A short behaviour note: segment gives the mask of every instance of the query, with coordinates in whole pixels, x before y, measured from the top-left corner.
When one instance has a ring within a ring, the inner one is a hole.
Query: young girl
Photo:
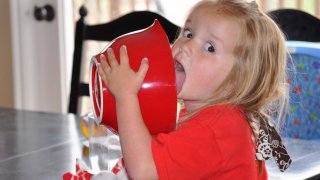
[[[242,0],[213,0],[199,2],[191,11],[186,21],[182,31],[172,48],[172,53],[175,63],[178,98],[183,100],[185,114],[180,118],[176,131],[166,134],[159,134],[152,137],[145,125],[141,114],[137,95],[148,69],[148,59],[143,59],[139,70],[135,73],[129,66],[126,46],[120,48],[120,65],[116,60],[112,50],[108,50],[108,63],[103,55],[99,71],[101,77],[116,99],[116,104],[119,134],[127,173],[133,179],[267,179],[265,166],[261,160],[274,156],[281,170],[285,170],[289,165],[291,161],[271,123],[274,117],[278,116],[280,121],[283,116],[288,98],[288,86],[286,82],[286,60],[285,39],[276,24],[265,14],[260,10],[255,2],[249,2]]]

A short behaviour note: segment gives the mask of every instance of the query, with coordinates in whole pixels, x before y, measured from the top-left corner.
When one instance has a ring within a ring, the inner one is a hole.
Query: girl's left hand
[[[120,49],[120,64],[117,60],[112,49],[111,48],[107,50],[108,58],[109,62],[107,62],[105,57],[102,53],[100,56],[101,63],[98,67],[98,72],[104,82],[106,86],[116,99],[123,98],[127,96],[136,95],[140,89],[149,67],[147,58],[143,58],[138,72],[134,72],[130,67],[128,55],[127,51],[126,46],[122,45]]]

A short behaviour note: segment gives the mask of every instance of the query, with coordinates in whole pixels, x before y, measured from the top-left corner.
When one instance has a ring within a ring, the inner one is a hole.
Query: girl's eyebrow
[[[184,28],[186,25],[186,24],[190,24],[191,23],[191,19],[189,18],[187,19],[186,20],[184,24]]]
[[[223,45],[224,44],[223,40],[214,34],[215,33],[209,32],[209,35],[214,39],[219,42]]]

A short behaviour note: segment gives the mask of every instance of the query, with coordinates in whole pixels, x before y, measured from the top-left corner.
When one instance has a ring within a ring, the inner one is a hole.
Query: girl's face
[[[172,47],[172,51],[175,63],[178,97],[179,98],[183,99],[187,109],[192,110],[200,107],[206,103],[208,99],[217,98],[215,93],[231,71],[236,59],[233,53],[233,51],[240,35],[239,31],[239,27],[235,20],[223,14],[218,12],[218,7],[215,11],[212,6],[200,6],[191,13],[185,23],[185,25],[180,36]]]

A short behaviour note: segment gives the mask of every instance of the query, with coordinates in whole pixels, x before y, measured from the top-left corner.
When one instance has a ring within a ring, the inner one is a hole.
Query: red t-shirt
[[[183,124],[173,132],[166,134],[159,134],[152,139],[152,151],[158,175],[160,179],[170,179],[175,180],[184,179],[217,179],[221,180],[240,179],[250,180],[257,179],[267,179],[265,167],[263,169],[263,175],[259,177],[258,172],[257,163],[255,157],[255,148],[251,138],[252,132],[242,112],[237,108],[230,106],[214,106],[203,110],[195,115],[194,117]]]

